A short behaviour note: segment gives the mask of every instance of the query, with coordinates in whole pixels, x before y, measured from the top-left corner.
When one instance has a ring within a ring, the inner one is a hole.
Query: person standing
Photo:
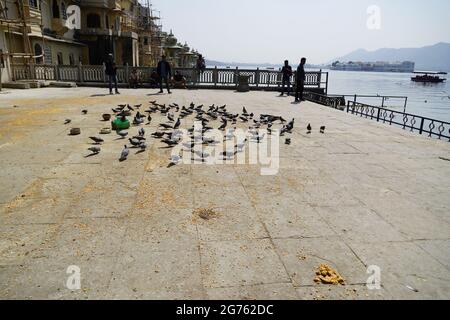
[[[296,81],[296,85],[295,102],[305,101],[303,97],[304,90],[305,76],[305,71],[304,67],[306,63],[306,58],[302,57],[300,64],[297,69]]]
[[[293,73],[292,71],[292,67],[289,65],[289,61],[287,60],[285,60],[284,65],[281,71],[282,73],[282,89],[281,96],[284,96],[285,88],[286,84],[288,88],[288,96],[290,96],[291,90],[291,80],[290,80]]]
[[[199,74],[204,72],[206,68],[206,64],[205,60],[201,54],[200,54],[197,60],[196,67],[199,73]]]
[[[162,55],[162,60],[158,63],[157,70],[160,82],[160,93],[163,93],[163,81],[167,82],[166,83],[166,86],[169,94],[171,94],[169,82],[169,80],[172,76],[172,72],[170,64],[166,59],[166,55]]]
[[[105,63],[105,72],[108,77],[109,83],[109,87],[110,95],[114,94],[113,93],[113,88],[112,86],[114,81],[115,91],[116,94],[120,94],[118,90],[117,73],[117,66],[114,60],[113,55],[114,54],[110,53]]]

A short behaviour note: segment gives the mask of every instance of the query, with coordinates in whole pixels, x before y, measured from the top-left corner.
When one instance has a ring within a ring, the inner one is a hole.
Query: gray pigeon
[[[138,132],[138,135],[142,137],[145,136],[145,129],[144,128],[140,128]]]
[[[94,154],[99,154],[101,150],[101,148],[97,146],[94,146],[87,149],[92,152]]]
[[[121,153],[121,157],[120,157],[119,161],[125,161],[127,158],[129,154],[129,150],[127,146],[125,144],[124,148]]]
[[[126,131],[121,131],[117,132],[118,135],[122,137],[122,139],[126,139],[125,138],[128,134],[128,132]]]
[[[71,119],[66,119],[64,123],[66,125],[70,123],[71,123]]]

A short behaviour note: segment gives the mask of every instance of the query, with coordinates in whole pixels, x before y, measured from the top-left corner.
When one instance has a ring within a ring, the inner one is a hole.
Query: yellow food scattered
[[[345,281],[336,270],[332,269],[332,268],[325,264],[321,264],[316,271],[316,278],[313,280],[317,283],[328,284],[339,285],[337,284],[345,285]]]

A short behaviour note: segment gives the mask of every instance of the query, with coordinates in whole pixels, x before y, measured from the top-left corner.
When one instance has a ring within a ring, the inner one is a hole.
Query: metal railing
[[[334,108],[334,109],[345,110],[346,103],[345,98],[344,96],[332,95],[334,96],[327,95],[311,92],[305,92],[304,95],[305,99],[326,106]]]
[[[282,82],[282,75],[281,71],[257,69],[223,69],[215,67],[216,68],[208,68],[203,72],[199,73],[196,69],[190,68],[174,68],[173,74],[177,71],[186,78],[188,85],[192,86],[212,88],[235,88],[239,85],[238,80],[240,76],[247,76],[249,80],[249,86],[253,89],[274,89],[281,88]],[[66,81],[73,81],[79,84],[94,83],[106,83],[105,69],[104,65],[45,65],[31,64],[27,65],[19,64],[12,64],[12,77],[14,81],[21,80],[43,80]],[[136,69],[140,75],[143,83],[146,84],[150,83],[151,74],[157,70],[153,67],[131,67],[126,65],[118,67],[118,82],[121,84],[128,84],[130,74],[132,69]],[[306,73],[305,88],[319,89],[326,94],[328,85],[328,72],[316,71]],[[295,73],[291,80],[293,84],[295,80]]]
[[[365,104],[352,101],[348,101],[347,106],[347,112],[362,117],[391,125],[396,125],[401,127],[405,130],[407,130],[421,134],[426,134],[430,137],[441,139],[448,139],[450,143],[450,123],[443,121],[420,116],[375,106]]]

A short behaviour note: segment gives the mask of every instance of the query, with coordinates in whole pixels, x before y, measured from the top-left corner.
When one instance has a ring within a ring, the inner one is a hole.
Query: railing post
[[[255,73],[255,81],[256,87],[260,87],[259,86],[260,78],[259,80],[260,72],[259,67],[258,67]]]
[[[106,82],[106,76],[105,71],[106,73],[106,66],[104,62],[102,65],[103,74],[102,72],[102,79],[105,84]]]
[[[321,68],[318,74],[317,85],[318,89],[320,89],[321,85],[321,80],[322,70]]]
[[[380,118],[381,108],[378,108],[377,117],[377,122],[379,122]]]
[[[325,93],[327,96],[328,92],[328,84],[329,78],[328,80],[329,74],[327,71],[326,76],[326,82]]]
[[[77,74],[78,81],[79,83],[83,83],[83,77],[84,79],[82,72],[82,64],[80,60],[77,67],[78,76]]]
[[[404,109],[404,113],[406,113],[407,105],[408,97],[405,97]]]
[[[238,86],[239,82],[239,72],[238,67],[236,67],[235,76],[235,85]]]
[[[55,76],[54,74],[55,80],[55,81],[59,81],[59,65],[57,64],[55,64],[54,70]]]
[[[128,61],[125,66],[125,71],[124,78],[125,76],[124,82],[125,84],[129,84],[129,66]]]
[[[218,81],[218,70],[216,65],[213,71],[213,79],[214,85],[216,88]]]
[[[383,95],[382,100],[382,102],[381,107],[384,108],[385,97]]]
[[[419,134],[422,134],[423,133],[423,129],[425,120],[426,119],[422,118],[420,127],[419,132]]]

